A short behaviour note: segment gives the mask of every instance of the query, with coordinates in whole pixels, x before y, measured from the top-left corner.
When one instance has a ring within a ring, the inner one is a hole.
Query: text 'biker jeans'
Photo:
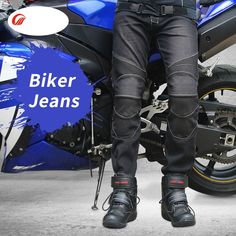
[[[161,169],[164,174],[171,173],[181,173],[186,174],[191,168],[195,157],[198,110],[198,96],[197,92],[198,80],[198,55],[197,32],[196,23],[192,20],[186,17],[180,16],[167,16],[155,18],[151,16],[138,14],[133,12],[123,11],[118,11],[115,16],[114,27],[113,52],[112,63],[112,84],[114,95],[114,102],[112,118],[112,150],[111,154],[113,167],[115,174],[134,177],[136,173],[139,144],[139,140],[141,133],[141,122],[139,114],[142,105],[142,97],[147,79],[147,74],[146,69],[150,52],[150,43],[154,36],[156,45],[159,49],[165,66],[170,109],[167,121],[167,128],[165,148],[165,153],[168,164]]]

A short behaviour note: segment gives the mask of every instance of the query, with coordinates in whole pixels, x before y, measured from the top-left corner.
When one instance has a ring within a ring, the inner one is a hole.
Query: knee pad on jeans
[[[115,97],[114,100],[113,110],[112,121],[113,119],[112,126],[112,136],[117,138],[124,139],[132,138],[135,134],[140,128],[140,120],[139,113],[141,109],[141,99],[135,99],[127,97]]]
[[[146,72],[145,72],[140,68],[136,67],[136,66],[123,61],[113,57],[113,61],[112,80],[112,85],[115,97],[116,96],[127,96],[139,99],[140,98],[141,98],[144,91],[145,86],[146,82]]]
[[[190,57],[179,61],[175,63],[167,68],[167,73],[168,91],[169,95],[178,96],[197,96],[198,80],[199,73],[198,72],[197,59],[197,55]]]
[[[198,109],[199,107],[198,102],[198,98],[197,96],[193,97],[178,97],[170,96],[169,101],[169,105],[170,109],[168,119],[168,124],[170,133],[176,138],[181,139],[187,139],[191,137],[195,132],[194,131],[196,130],[198,121]]]
[[[142,96],[145,88],[146,80],[146,72],[129,61],[127,61],[123,58],[119,58],[113,57],[112,85],[114,94],[114,99],[112,121],[112,136],[118,139],[125,139],[132,138],[140,129],[140,120],[139,113],[141,109],[142,101]]]

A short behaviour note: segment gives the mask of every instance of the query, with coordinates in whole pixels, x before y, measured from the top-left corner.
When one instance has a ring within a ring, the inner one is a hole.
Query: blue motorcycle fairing
[[[149,58],[149,63],[153,63],[161,59],[161,56],[159,52],[157,51],[153,53]]]
[[[113,21],[115,13],[116,0],[70,0],[68,4],[68,9],[75,13],[83,18],[86,23],[86,24],[111,30],[113,27]]]
[[[88,169],[89,163],[89,159],[85,157],[79,157],[74,155],[48,143],[44,141],[40,142],[30,146],[26,149],[24,154],[19,156],[15,156],[14,158],[7,158],[3,165],[2,172],[12,173],[16,173],[28,170],[38,170],[36,171],[43,170],[69,170]],[[94,168],[96,165],[91,166]]]
[[[0,43],[0,54],[4,54],[11,57],[16,57],[28,59],[29,58],[32,56],[33,52],[30,48],[21,43],[11,42],[7,43]],[[73,61],[77,58],[73,56],[64,52],[60,51],[59,54],[61,57],[70,61]],[[2,61],[0,57],[0,69],[1,67],[1,61]]]
[[[209,7],[205,14],[204,18],[199,20],[198,26],[202,26],[205,23],[211,20],[216,17],[220,14],[226,11],[231,8],[235,7],[236,5],[236,0],[226,0],[219,3],[213,5]]]
[[[4,54],[8,56],[24,58],[29,58],[32,54],[32,53],[31,49],[24,45],[20,43],[11,42],[9,43],[0,43],[0,53]]]
[[[90,165],[89,163],[89,159],[85,157],[79,157],[69,152],[63,150],[59,148],[44,141],[45,136],[45,132],[42,132],[39,127],[34,130],[31,136],[29,141],[27,147],[22,155],[10,157],[11,156],[5,158],[2,168],[2,172],[13,173],[17,173],[22,171],[31,170],[61,170],[84,169],[88,169]],[[0,43],[0,74],[1,76],[3,60],[5,56],[28,59],[32,56],[33,52],[30,48],[20,43],[12,42],[7,43]],[[11,96],[14,91],[17,87],[17,80],[8,80],[0,83],[0,111],[11,107],[15,107],[21,104],[21,102],[14,99],[13,100]],[[76,58],[73,56],[63,52],[59,52],[59,55],[67,60],[74,61]],[[97,166],[93,163],[92,168],[94,168]],[[9,125],[11,122],[9,119]],[[20,136],[19,140],[22,138]]]

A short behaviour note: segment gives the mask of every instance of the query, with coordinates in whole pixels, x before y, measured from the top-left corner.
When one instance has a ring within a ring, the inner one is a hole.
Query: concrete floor
[[[194,209],[196,213],[197,224],[193,227],[178,229],[172,227],[169,222],[162,219],[160,213],[160,182],[161,174],[160,169],[160,165],[156,163],[150,163],[145,159],[138,160],[138,171],[137,176],[141,201],[138,207],[138,217],[136,221],[128,224],[127,228],[120,230],[105,229],[102,225],[102,217],[105,214],[101,208],[102,203],[107,196],[111,192],[110,183],[110,178],[112,171],[110,160],[107,164],[98,205],[100,206],[98,211],[91,211],[97,180],[97,170],[94,170],[94,177],[90,178],[89,171],[69,171],[27,172],[19,174],[0,174],[0,236],[43,235],[77,235],[81,236],[86,235],[90,236],[95,235],[133,235],[137,236],[150,235],[216,235],[236,235],[236,205],[235,196],[222,198],[209,196],[187,189],[189,203]]]

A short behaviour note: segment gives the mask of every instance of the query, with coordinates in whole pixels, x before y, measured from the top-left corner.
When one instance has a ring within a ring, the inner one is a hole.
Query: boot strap
[[[186,175],[176,174],[171,174],[169,175],[165,175],[162,180],[164,184],[168,186],[168,188],[180,189],[184,189],[184,188],[188,187],[188,177]]]
[[[180,202],[186,202],[187,204],[187,200],[186,195],[184,191],[176,190],[177,191],[173,190],[174,191],[170,192],[170,196],[168,197],[168,201],[170,205]]]
[[[116,203],[120,203],[124,204],[128,206],[132,205],[132,201],[131,201],[130,197],[127,196],[128,193],[124,192],[120,191],[122,192],[119,192],[115,193],[111,200],[112,202]]]
[[[129,207],[134,208],[134,206],[131,199],[130,200],[130,196],[129,193],[123,190],[123,191],[114,190],[105,200],[102,205],[102,209],[105,211],[109,210],[111,205],[114,203],[121,203]],[[110,206],[107,208],[104,207],[107,201],[108,201],[108,202]],[[139,197],[135,196],[139,199],[140,201]],[[137,205],[139,203],[138,201]]]
[[[186,202],[184,203],[188,204],[186,195],[183,189],[183,191],[182,191],[177,189],[175,190],[169,191],[159,202],[160,204],[164,202],[165,201],[167,201],[170,205],[180,202]]]
[[[137,186],[136,178],[135,177],[133,178],[117,176],[113,176],[111,179],[111,187],[115,189],[129,189],[136,188]]]

